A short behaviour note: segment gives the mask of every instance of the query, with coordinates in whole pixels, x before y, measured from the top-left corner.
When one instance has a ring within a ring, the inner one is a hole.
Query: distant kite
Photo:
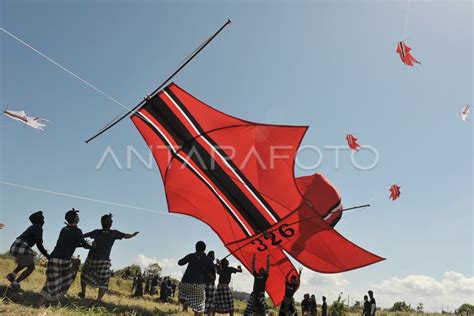
[[[348,143],[349,148],[353,150],[358,151],[360,147],[360,146],[357,142],[357,138],[352,135],[353,134],[348,134],[346,137],[346,139]]]
[[[0,223],[0,229],[3,229],[5,226],[3,223]]]
[[[402,41],[398,42],[396,51],[399,55],[403,63],[408,66],[414,66],[414,63],[421,64],[421,62],[420,62],[413,57],[410,52],[411,48]]]
[[[41,130],[45,130],[42,128],[46,126],[46,125],[42,123],[48,120],[46,120],[38,117],[28,117],[24,111],[14,111],[6,110],[2,113],[8,117],[15,120],[19,121],[33,128]]]
[[[464,121],[468,121],[469,119],[470,107],[469,105],[465,105],[461,113],[460,114],[461,119]]]
[[[391,186],[389,190],[390,192],[390,198],[393,202],[394,201],[399,198],[401,193],[400,190],[400,186],[399,186],[395,184]]]

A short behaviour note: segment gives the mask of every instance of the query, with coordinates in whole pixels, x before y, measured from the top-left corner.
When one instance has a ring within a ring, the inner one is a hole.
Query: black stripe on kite
[[[197,121],[187,108],[171,90],[169,86],[164,89],[173,100],[180,108],[185,114],[192,122],[197,129],[202,138],[206,139],[220,155],[222,155],[232,168],[239,176],[256,197],[261,201],[264,206],[273,216],[278,222],[281,219],[278,215],[264,198],[260,194],[259,192],[235,164],[233,161],[207,133],[205,132]]]
[[[341,199],[339,199],[338,202],[328,209],[328,210],[322,217],[323,219],[327,216],[337,208],[339,207],[341,203]]]
[[[210,185],[205,181],[201,177],[194,169],[190,167],[188,163],[178,155],[174,156],[184,165],[197,177],[203,182],[216,197],[222,205],[234,219],[236,222],[240,227],[243,232],[247,237],[251,237],[251,235],[247,232],[246,228],[242,225],[240,221],[229,208],[218,196],[212,189]],[[156,130],[156,127],[149,123],[147,120],[140,118],[151,130]],[[161,139],[164,144],[168,143],[166,139],[158,131],[154,133]],[[166,146],[170,151],[171,152],[175,151],[174,150],[174,149],[167,145]],[[133,115],[136,116],[140,117],[139,113]]]
[[[202,145],[195,141],[192,135],[187,129],[179,118],[175,115],[164,101],[159,96],[148,101],[144,108],[158,121],[162,124],[167,127],[167,131],[179,142],[185,143],[181,150],[185,153],[195,162],[206,175],[220,190],[234,206],[255,232],[265,231],[271,225],[255,206],[240,189],[233,180],[212,157]]]

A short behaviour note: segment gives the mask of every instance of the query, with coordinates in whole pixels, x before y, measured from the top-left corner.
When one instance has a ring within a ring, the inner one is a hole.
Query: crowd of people
[[[175,296],[176,284],[168,276],[161,278],[159,274],[147,273],[143,273],[139,270],[133,278],[132,286],[132,290],[133,296],[139,298],[146,294],[153,296],[158,294],[158,285],[159,287],[159,297],[162,302],[170,302],[170,298]]]
[[[230,267],[227,259],[217,260],[213,251],[206,252],[206,245],[202,240],[195,244],[195,252],[188,254],[177,262],[181,266],[187,266],[179,287],[179,300],[183,305],[185,311],[191,308],[196,316],[205,315],[209,316],[217,314],[234,314],[234,299],[229,285],[233,274],[242,272],[241,265],[236,268]],[[262,316],[267,315],[268,308],[265,295],[267,281],[270,271],[270,256],[266,256],[266,265],[261,267],[256,267],[256,254],[252,258],[252,265],[251,272],[254,279],[252,291],[247,301],[243,316]],[[293,316],[298,315],[294,295],[300,286],[302,268],[295,274],[289,273],[286,277],[284,298],[279,311],[279,316]],[[313,316],[318,315],[316,297],[315,295],[305,294],[301,305],[302,315]],[[374,316],[376,311],[376,304],[373,292],[369,291],[369,296],[364,298],[363,316]],[[321,316],[328,316],[328,308],[326,297],[322,296]],[[219,275],[217,287],[215,285],[216,275]]]
[[[35,269],[33,245],[35,246],[47,260],[46,273],[46,281],[41,291],[42,304],[46,301],[58,301],[66,294],[76,277],[80,264],[80,259],[72,257],[76,248],[81,247],[89,250],[81,272],[81,290],[78,296],[85,299],[87,286],[98,288],[97,300],[101,301],[108,288],[109,281],[112,275],[110,255],[115,240],[134,238],[139,233],[128,234],[112,229],[112,214],[103,215],[100,221],[102,228],[83,234],[78,225],[80,218],[77,210],[72,209],[65,213],[65,225],[60,232],[56,245],[52,252],[48,253],[43,244],[43,228],[45,217],[41,211],[29,215],[31,224],[13,243],[10,248],[11,255],[15,257],[17,265],[6,277],[10,283],[10,288],[16,291],[21,291],[21,284]],[[227,259],[217,260],[213,251],[206,252],[206,245],[202,240],[195,244],[195,251],[178,260],[178,265],[187,267],[179,285],[179,301],[186,312],[190,307],[195,315],[234,314],[234,299],[230,285],[233,274],[242,273],[242,266],[232,267]],[[176,284],[170,277],[160,278],[158,273],[143,272],[139,270],[133,278],[132,288],[133,296],[139,298],[145,294],[157,295],[159,289],[161,301],[168,302],[175,296]],[[257,315],[266,315],[268,308],[265,295],[266,285],[270,272],[270,256],[266,256],[266,265],[257,268],[255,253],[252,260],[253,287],[244,312],[244,316]],[[280,316],[298,315],[294,295],[300,286],[302,268],[296,273],[289,273],[286,277],[284,298],[279,311]],[[318,315],[316,299],[315,295],[305,294],[301,306],[302,315]],[[376,304],[372,290],[364,297],[363,316],[375,316]],[[323,295],[321,307],[321,316],[328,316],[328,306]],[[128,268],[121,276],[125,279],[132,278],[131,272]],[[85,238],[93,238],[93,243],[88,243]]]

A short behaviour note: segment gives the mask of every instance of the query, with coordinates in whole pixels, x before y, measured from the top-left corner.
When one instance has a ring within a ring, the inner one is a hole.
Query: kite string
[[[144,211],[164,215],[176,216],[180,217],[181,215],[162,211],[145,208],[124,204],[113,202],[86,197],[59,192],[32,187],[14,183],[2,181],[0,181],[0,184],[13,187],[21,188],[34,191],[46,193],[60,196],[78,199],[83,200],[100,203],[127,208],[129,208]]]
[[[67,73],[83,83],[97,92],[103,95],[112,101],[128,111],[130,110],[129,108],[111,96],[88,81],[82,78],[81,77],[43,53],[21,39],[3,28],[0,28],[0,30],[14,39],[25,46],[29,48],[39,55],[55,65]]]
[[[409,11],[411,3],[411,0],[407,0],[407,3],[405,13],[404,31],[402,39],[405,40],[407,36],[408,23]]]

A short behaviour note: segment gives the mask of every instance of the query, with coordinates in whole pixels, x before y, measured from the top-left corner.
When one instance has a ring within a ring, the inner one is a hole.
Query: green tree
[[[125,268],[115,271],[115,275],[121,277],[125,272],[128,268],[130,270],[131,276],[135,276],[139,270],[140,272],[141,270],[140,266],[136,265],[137,264],[132,264],[132,265],[124,267]]]
[[[417,306],[416,308],[416,312],[419,313],[424,313],[424,305],[421,301]]]
[[[473,305],[466,303],[464,304],[462,304],[459,308],[455,310],[455,314],[468,315],[473,315],[474,313],[474,305]]]
[[[404,301],[398,301],[394,303],[394,304],[390,310],[390,311],[397,312],[409,312],[414,311],[410,304],[408,304]]]
[[[333,302],[331,306],[330,307],[330,315],[335,316],[344,316],[346,313],[346,309],[345,302],[341,297],[341,295],[339,295],[337,300]]]
[[[160,275],[160,273],[162,269],[158,263],[153,263],[149,265],[145,270],[146,273],[156,275]]]
[[[358,313],[362,311],[363,309],[363,305],[361,301],[358,301],[356,300],[353,305],[354,306],[350,307],[350,311],[353,312]]]

